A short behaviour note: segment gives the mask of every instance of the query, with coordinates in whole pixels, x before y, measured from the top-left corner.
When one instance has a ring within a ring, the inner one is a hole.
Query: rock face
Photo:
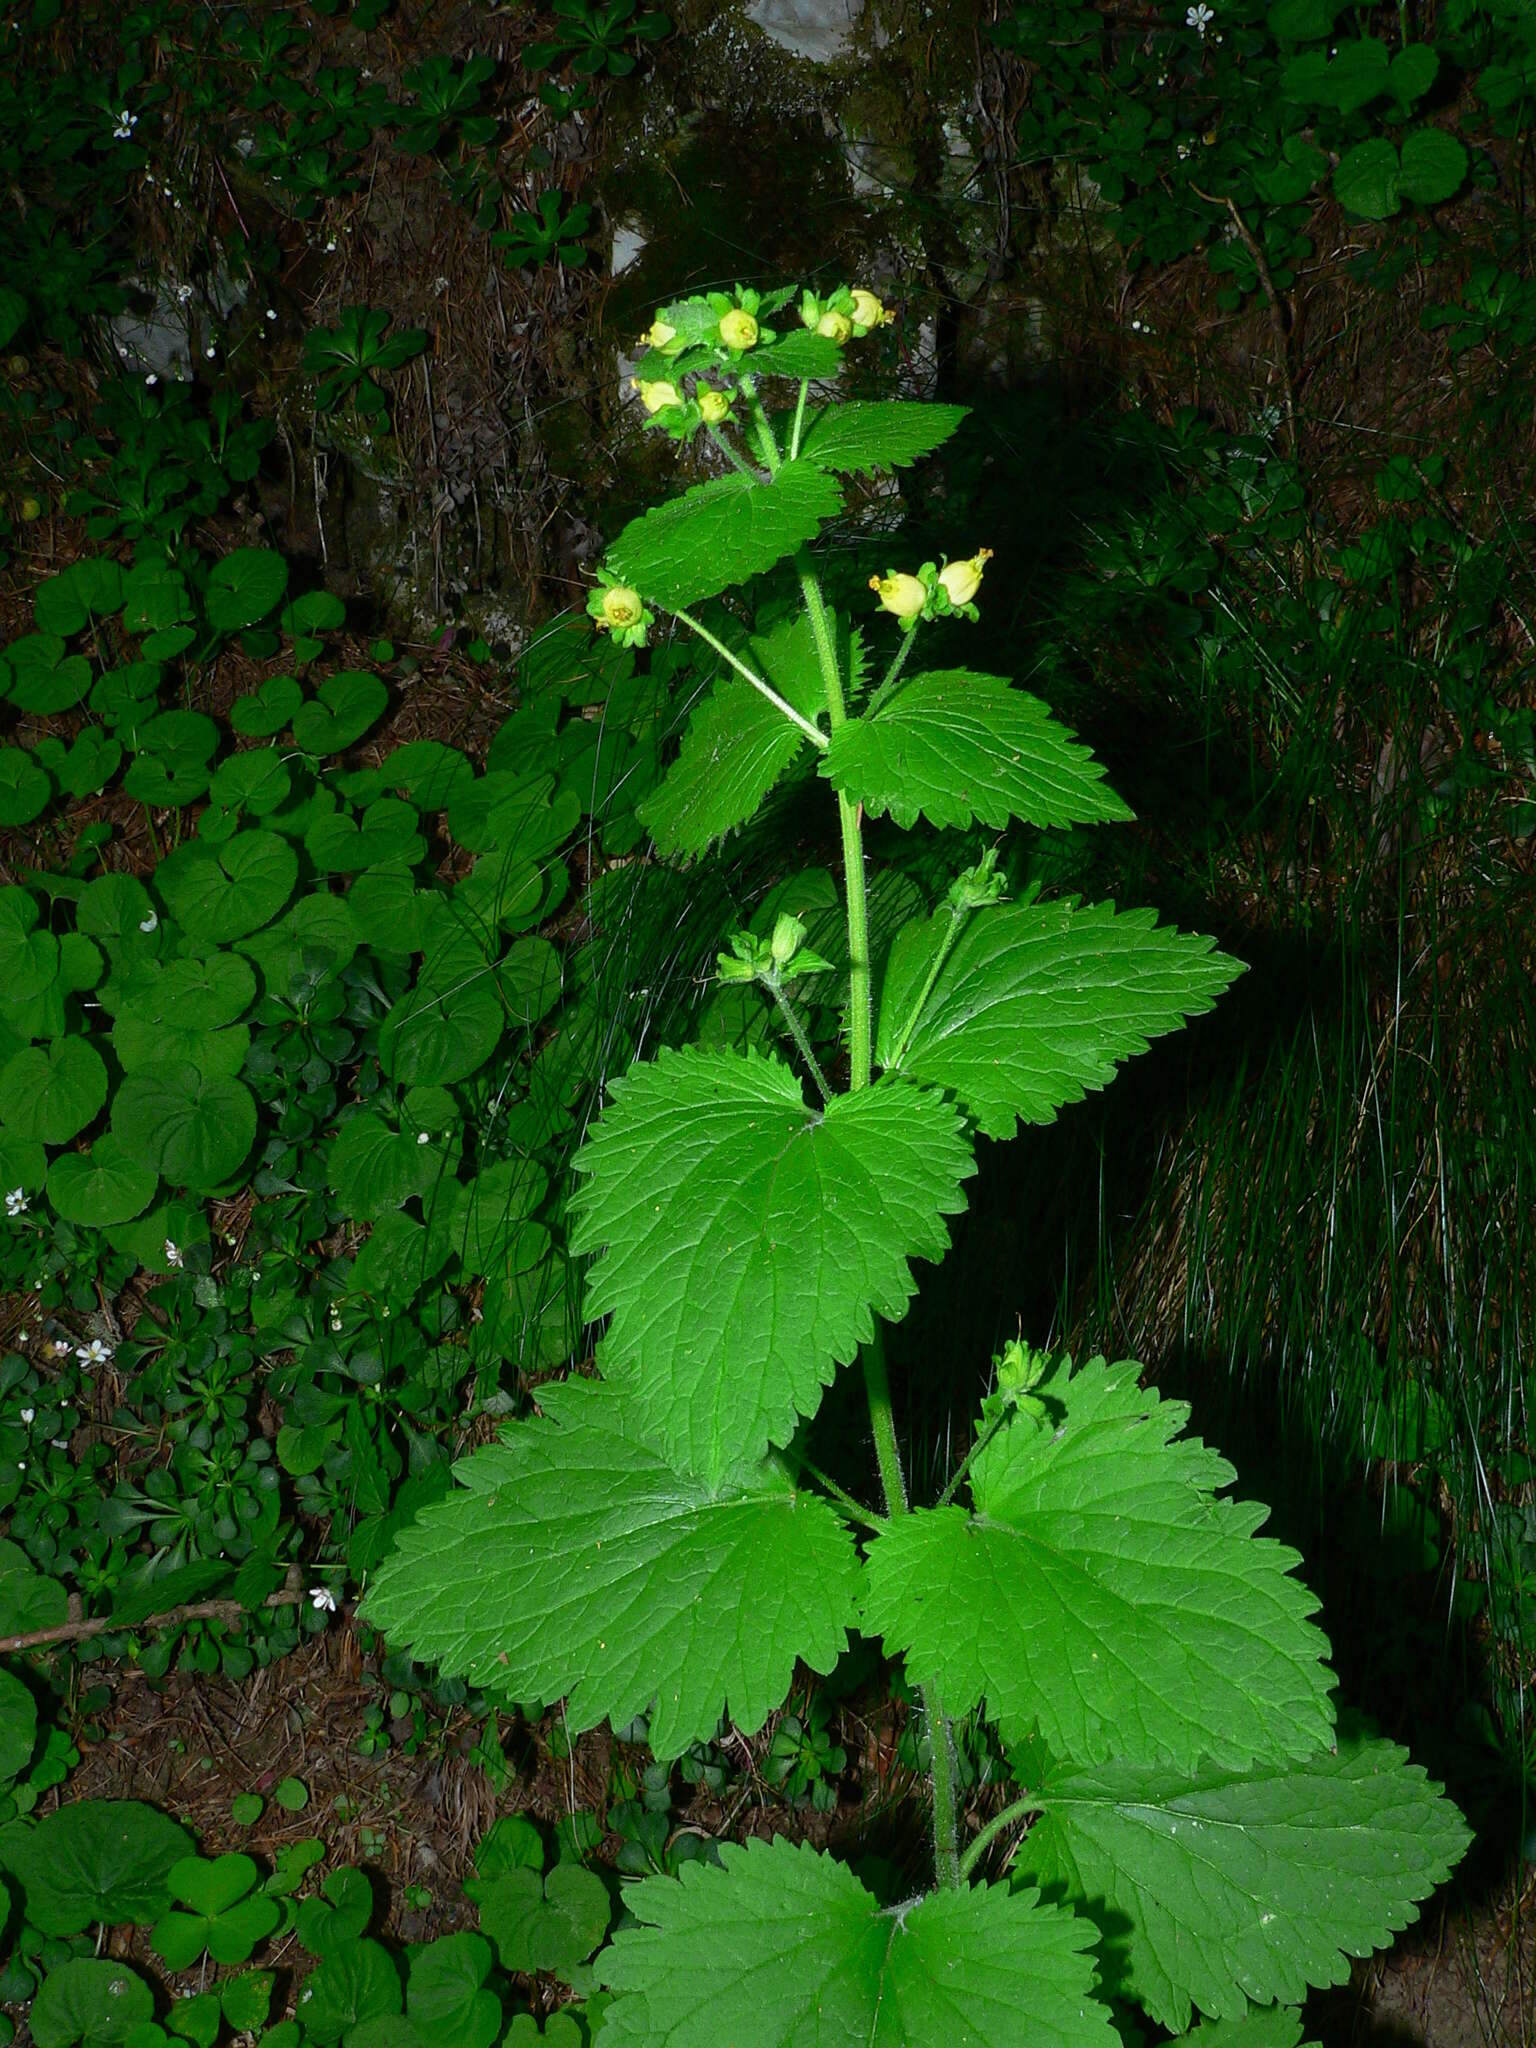
[[[861,0],[752,0],[745,10],[746,18],[762,28],[773,40],[790,53],[816,63],[825,63],[849,53],[862,10]]]

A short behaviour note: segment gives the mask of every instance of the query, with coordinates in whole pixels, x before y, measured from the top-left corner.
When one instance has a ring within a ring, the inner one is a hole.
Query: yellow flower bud
[[[666,406],[681,404],[682,396],[671,381],[651,381],[633,378],[630,383],[638,390],[643,406],[648,413],[654,414]]]
[[[650,327],[641,338],[642,345],[658,351],[666,348],[676,337],[676,329],[658,316],[653,321]]]
[[[722,316],[719,327],[720,339],[725,346],[738,351],[749,349],[756,345],[759,333],[759,325],[755,316],[741,308],[736,308]]]
[[[873,576],[869,579],[869,587],[877,593],[883,608],[905,622],[915,618],[922,610],[927,600],[927,593],[923,584],[916,576],[898,572],[883,577]]]
[[[731,400],[726,392],[706,387],[697,391],[697,400],[702,418],[707,424],[717,425],[727,416]]]
[[[893,317],[884,307],[880,298],[865,288],[854,288],[852,293],[853,303],[852,321],[855,329],[871,330],[880,325],[889,323]]]
[[[974,597],[979,587],[985,564],[992,556],[992,550],[984,548],[969,560],[949,563],[939,574],[938,579],[953,605],[959,606],[969,603]]]
[[[633,588],[614,586],[604,589],[602,597],[602,622],[612,629],[627,629],[639,624],[643,611],[643,600]]]
[[[815,330],[817,334],[830,339],[839,345],[845,344],[852,337],[853,325],[848,316],[840,312],[829,310],[821,315]]]

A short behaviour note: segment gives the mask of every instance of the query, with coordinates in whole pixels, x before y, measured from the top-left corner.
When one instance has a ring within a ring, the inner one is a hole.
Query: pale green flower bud
[[[780,967],[787,965],[793,958],[805,938],[807,928],[793,913],[781,912],[777,917],[770,942],[770,951],[773,962]]]
[[[985,564],[992,556],[992,550],[984,548],[968,560],[949,563],[939,573],[938,580],[952,604],[962,606],[970,602],[978,590]]]
[[[638,391],[642,404],[647,412],[653,415],[665,407],[682,403],[682,397],[676,386],[670,381],[655,381],[631,378],[632,386]]]
[[[927,601],[927,592],[923,584],[916,576],[902,572],[895,572],[884,577],[872,576],[869,580],[869,587],[877,593],[882,607],[905,623],[917,619]]]
[[[677,330],[658,316],[653,321],[650,327],[641,338],[641,344],[654,350],[661,351],[667,349],[669,344],[677,340]]]
[[[853,303],[852,322],[855,334],[867,332],[882,324],[889,324],[895,317],[884,308],[882,301],[875,294],[864,288],[854,288],[852,292]]]
[[[603,590],[601,601],[601,623],[611,629],[629,629],[639,624],[644,610],[643,600],[635,589],[625,586],[611,586]]]
[[[728,394],[717,389],[706,387],[699,390],[696,395],[702,419],[709,425],[718,425],[728,416],[731,400]]]
[[[755,316],[741,308],[735,308],[723,315],[719,325],[720,340],[726,347],[739,351],[750,349],[756,345],[759,333],[759,325]]]
[[[844,313],[830,310],[821,315],[815,329],[817,334],[832,340],[840,346],[846,343],[853,335],[853,323]]]

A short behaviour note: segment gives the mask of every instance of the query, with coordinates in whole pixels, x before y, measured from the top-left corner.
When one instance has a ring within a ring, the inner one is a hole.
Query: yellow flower
[[[915,619],[922,610],[927,600],[927,593],[923,584],[916,576],[897,571],[884,577],[872,576],[869,580],[869,587],[877,593],[883,608],[905,622]]]
[[[882,324],[889,324],[894,316],[885,309],[880,298],[865,288],[854,288],[852,293],[853,303],[852,322],[856,331],[868,331]]]
[[[632,587],[612,586],[604,589],[601,601],[602,623],[610,629],[629,629],[639,624],[644,609],[641,597]]]
[[[676,329],[658,316],[641,338],[641,344],[654,350],[664,350],[676,337]]]
[[[681,395],[674,384],[669,381],[649,381],[632,377],[632,386],[638,390],[643,406],[648,413],[654,414],[665,407],[682,403]]]
[[[757,344],[759,329],[756,317],[743,309],[736,308],[722,316],[719,326],[720,339],[725,346],[738,351],[749,349]]]
[[[718,425],[728,414],[731,400],[728,394],[720,390],[706,387],[697,391],[697,400],[702,418],[708,425]]]
[[[853,324],[846,314],[830,310],[821,315],[815,330],[818,335],[831,339],[839,345],[845,344],[852,336]]]
[[[965,605],[973,599],[979,587],[985,564],[992,557],[992,550],[984,548],[969,560],[949,563],[939,574],[938,580],[952,603],[957,606]]]

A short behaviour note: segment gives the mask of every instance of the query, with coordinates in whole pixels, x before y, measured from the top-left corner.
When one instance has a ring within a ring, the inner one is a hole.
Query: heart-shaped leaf
[[[269,548],[241,548],[222,558],[210,573],[204,609],[210,625],[217,632],[230,633],[252,626],[271,612],[280,601],[287,586],[288,570],[284,556]]]
[[[234,1079],[202,1074],[187,1064],[156,1063],[125,1076],[112,1105],[112,1127],[127,1156],[142,1168],[160,1173],[172,1186],[208,1191],[230,1180],[249,1152],[255,1136],[256,1103],[249,1089]]]
[[[353,745],[386,710],[389,696],[383,681],[365,671],[343,671],[327,678],[321,685],[317,699],[304,703],[291,720],[295,743],[306,752],[322,756],[338,753]]]

